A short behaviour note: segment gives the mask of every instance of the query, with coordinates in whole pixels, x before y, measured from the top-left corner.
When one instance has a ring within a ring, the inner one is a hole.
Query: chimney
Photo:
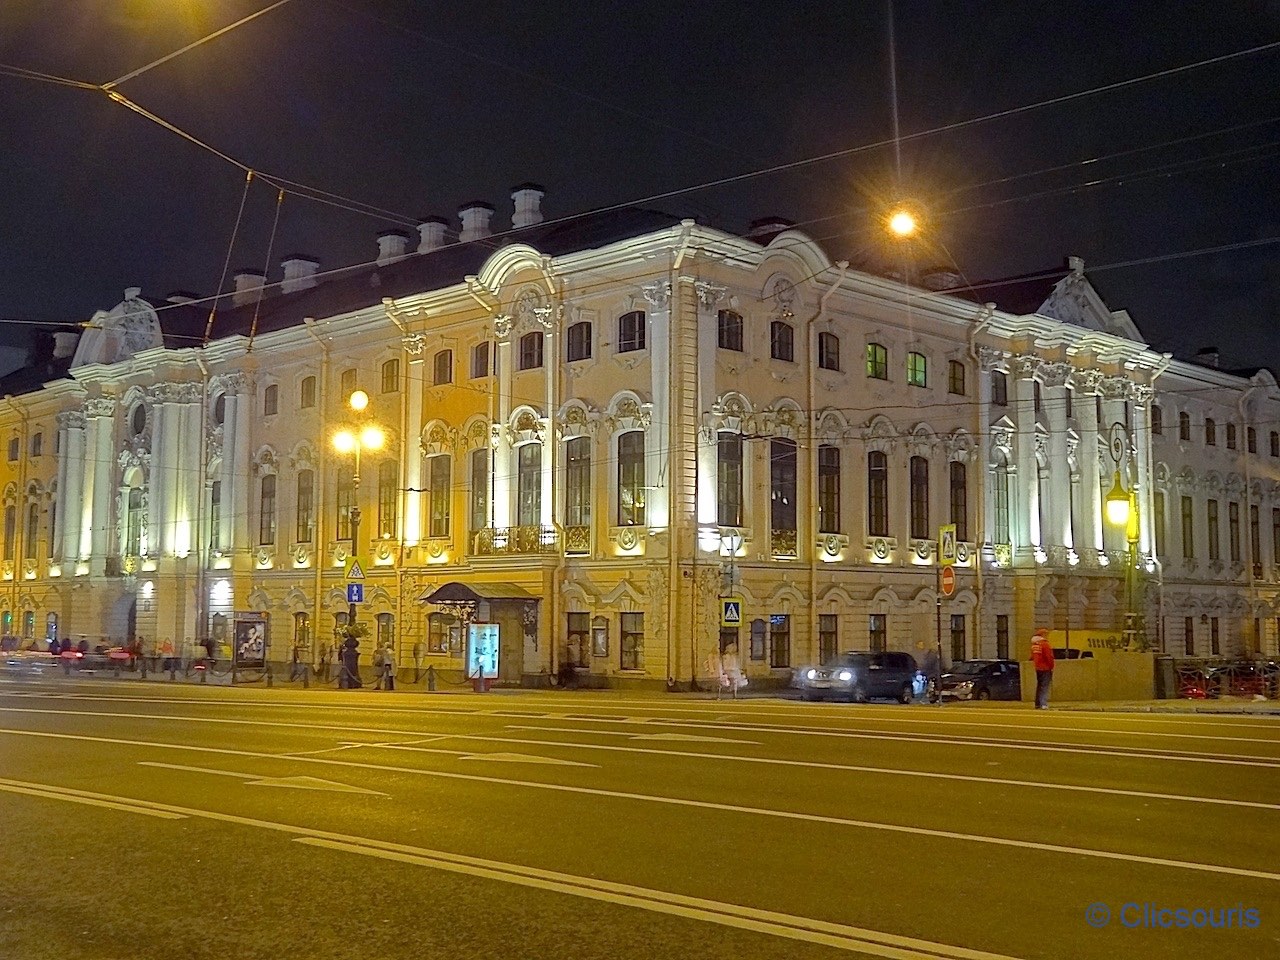
[[[405,256],[408,248],[409,236],[400,230],[389,230],[378,234],[377,240],[379,249],[377,264],[383,266]]]
[[[54,346],[53,359],[64,359],[70,357],[74,354],[79,337],[79,333],[71,331],[61,331],[53,333]]]
[[[1194,362],[1202,366],[1217,369],[1220,364],[1220,354],[1217,346],[1208,346],[1200,349],[1194,357]]]
[[[761,244],[767,244],[773,237],[795,225],[793,221],[778,216],[770,216],[754,220],[750,223],[747,238]]]
[[[281,293],[291,293],[311,288],[317,285],[315,275],[320,265],[319,261],[303,255],[291,255],[281,261],[283,276],[281,287]]]
[[[261,271],[250,269],[241,269],[234,276],[234,289],[232,298],[233,306],[238,307],[253,302],[261,296],[265,285],[265,274]]]
[[[540,207],[541,199],[546,195],[543,187],[537,184],[526,182],[512,188],[512,198],[514,202],[514,210],[512,226],[517,229],[534,225],[543,221],[543,217]]]
[[[422,220],[417,227],[420,238],[417,253],[427,253],[439,249],[445,245],[445,232],[448,222],[444,217],[430,216]]]
[[[490,220],[495,210],[493,206],[482,201],[474,201],[464,205],[458,210],[462,223],[462,228],[459,239],[464,243],[484,238],[491,235]]]

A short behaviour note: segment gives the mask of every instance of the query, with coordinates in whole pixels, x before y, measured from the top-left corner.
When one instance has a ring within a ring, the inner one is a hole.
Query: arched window
[[[214,552],[220,551],[223,547],[221,535],[222,517],[222,481],[216,480],[210,486],[209,539],[209,549]]]
[[[966,394],[966,369],[962,362],[951,359],[948,363],[948,392],[953,395],[958,395],[962,396]]]
[[[451,505],[451,455],[443,454],[429,457],[427,473],[429,493],[429,505],[428,536],[434,538],[448,537],[450,533]]]
[[[818,364],[821,369],[840,371],[840,339],[834,332],[823,332],[818,335]]]
[[[394,654],[394,618],[392,614],[383,612],[376,615],[376,647],[389,650]]]
[[[967,468],[964,463],[957,461],[952,461],[949,466],[950,508],[950,522],[956,527],[956,539],[963,542],[968,540],[967,475]]]
[[[264,389],[263,400],[263,414],[266,416],[276,415],[278,412],[278,385],[273,384],[268,386]]]
[[[433,359],[433,385],[441,385],[453,382],[453,357],[451,348],[436,352]]]
[[[868,454],[867,461],[868,477],[867,475],[868,536],[889,536],[888,481],[887,455],[879,451],[873,451]]]
[[[309,649],[311,644],[311,626],[309,613],[304,612],[296,612],[293,616],[293,647],[303,650]]]
[[[222,425],[225,423],[226,413],[226,394],[219,394],[214,402],[213,417],[215,424]]]
[[[645,524],[645,466],[644,433],[640,431],[631,431],[618,436],[618,526],[638,526]]]
[[[797,530],[797,483],[798,463],[797,444],[793,440],[783,438],[770,441],[770,484],[771,530],[792,533]],[[778,552],[776,543],[774,549],[775,556]]]
[[[540,368],[543,364],[543,334],[536,332],[531,332],[522,336],[519,341],[519,370],[525,370]]]
[[[37,432],[32,435],[30,444],[31,452],[31,457],[36,458],[43,455],[43,433]]]
[[[1233,450],[1237,449],[1237,428],[1235,423],[1228,423],[1226,426],[1226,444],[1227,448]]]
[[[312,543],[315,523],[315,506],[314,471],[307,469],[298,472],[296,487],[296,512],[295,535],[297,543]]]
[[[718,348],[740,352],[743,351],[743,317],[733,310],[719,310],[717,319],[718,343]]]
[[[839,533],[841,529],[840,518],[841,475],[840,470],[841,453],[838,447],[830,445],[819,446],[818,457],[818,524],[820,533]]]
[[[1205,445],[1216,445],[1216,421],[1211,418],[1205,419]]]
[[[141,552],[142,520],[142,490],[136,487],[129,490],[127,502],[127,511],[125,549],[125,554],[129,556],[139,556]]]
[[[576,361],[590,359],[592,354],[592,324],[586,320],[570,325],[566,332],[566,357],[568,361]]]
[[[1185,412],[1180,412],[1178,416],[1179,428],[1179,439],[1183,441],[1191,441],[1191,422],[1189,414]]]
[[[910,501],[910,516],[911,538],[928,539],[930,535],[929,506],[929,461],[923,456],[912,456],[909,463]]]
[[[313,376],[308,376],[303,378],[300,384],[299,399],[299,405],[301,409],[313,408],[316,404],[316,378]]]
[[[268,474],[262,478],[260,492],[259,519],[259,543],[265,545],[276,543],[276,525],[277,521],[276,508],[277,479],[275,475]]]
[[[517,525],[526,527],[541,526],[541,476],[542,470],[541,443],[529,442],[518,447],[517,480]]]
[[[1246,428],[1246,438],[1247,452],[1252,453],[1257,453],[1257,433],[1255,428],[1251,426]]]
[[[1163,435],[1163,411],[1159,404],[1152,404],[1150,409],[1151,427],[1151,431],[1153,435]]]
[[[919,387],[927,387],[927,359],[924,354],[913,351],[907,354],[907,381],[909,385]]]
[[[632,311],[622,315],[618,320],[618,340],[617,353],[630,352],[646,349],[646,315],[644,311]]]
[[[866,373],[868,378],[883,380],[888,380],[887,348],[878,343],[868,343],[866,349]]]
[[[565,445],[566,473],[565,502],[565,524],[572,527],[585,527],[590,525],[591,513],[591,474],[590,437],[576,437],[567,441]]]
[[[771,349],[771,359],[794,362],[794,329],[789,323],[779,320],[773,320],[770,325]]]
[[[340,376],[340,390],[344,404],[350,394],[355,391],[357,384],[357,372],[355,368],[350,368],[343,371]]]
[[[131,431],[134,436],[140,436],[145,430],[147,421],[145,408],[140,402],[134,408],[131,414],[130,423]]]
[[[16,508],[13,504],[5,507],[4,520],[4,560],[15,560],[17,528]]]
[[[399,360],[394,358],[383,362],[381,369],[381,393],[388,393],[398,392],[400,388],[400,379],[399,375],[400,369]]]
[[[473,346],[471,353],[471,378],[475,379],[489,376],[490,344],[487,340]]]
[[[1008,460],[1002,453],[995,466],[993,477],[993,538],[996,543],[1011,544],[1009,490],[1010,482]]]
[[[335,531],[337,540],[351,540],[353,535],[351,513],[354,502],[354,489],[352,468],[348,465],[341,465],[337,468],[335,501],[336,511],[336,524]]]
[[[378,537],[384,539],[391,539],[397,537],[398,505],[399,496],[398,477],[398,462],[393,459],[385,459],[378,466]]]
[[[743,458],[743,441],[740,433],[721,431],[718,435],[717,454],[717,521],[720,526],[740,527],[743,523],[743,487],[744,483]]]
[[[38,502],[33,501],[28,504],[27,513],[26,535],[24,539],[24,553],[27,558],[35,558],[37,555],[40,509]]]

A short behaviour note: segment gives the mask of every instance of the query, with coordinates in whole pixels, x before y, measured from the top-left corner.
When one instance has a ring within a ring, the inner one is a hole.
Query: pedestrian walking
[[[732,698],[737,699],[739,689],[746,686],[747,682],[740,665],[736,644],[731,643],[726,648],[721,657],[722,671],[725,683],[731,692]]]
[[[389,691],[394,691],[395,669],[395,659],[392,647],[388,645],[382,649],[381,671],[382,689]]]
[[[1035,709],[1047,709],[1055,662],[1055,659],[1046,628],[1042,627],[1036,630],[1031,645],[1031,658],[1036,674]]]

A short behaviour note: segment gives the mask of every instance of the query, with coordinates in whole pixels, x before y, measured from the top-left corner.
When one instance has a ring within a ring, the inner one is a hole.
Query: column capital
[[[103,396],[87,399],[84,403],[83,411],[86,418],[93,418],[110,417],[114,415],[117,404],[116,398]]]

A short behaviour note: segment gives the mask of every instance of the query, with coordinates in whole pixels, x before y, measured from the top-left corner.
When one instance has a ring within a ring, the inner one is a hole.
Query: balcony
[[[531,525],[499,528],[491,527],[473,531],[474,556],[520,555],[555,554],[558,549],[558,537],[555,527]]]
[[[578,556],[589,555],[591,544],[591,527],[584,525],[577,525],[564,528],[564,551],[567,556]]]

